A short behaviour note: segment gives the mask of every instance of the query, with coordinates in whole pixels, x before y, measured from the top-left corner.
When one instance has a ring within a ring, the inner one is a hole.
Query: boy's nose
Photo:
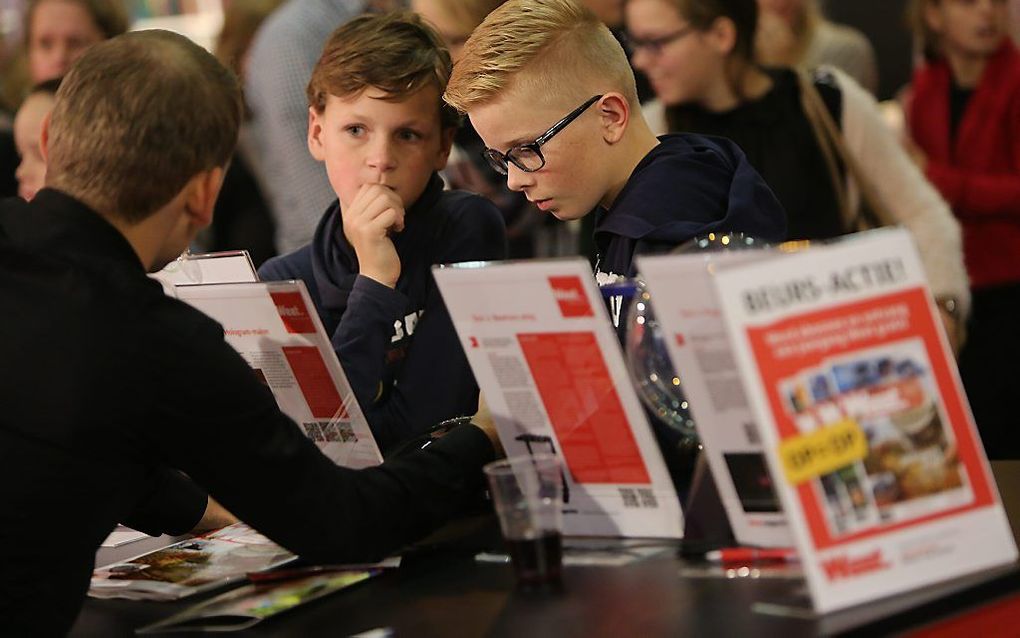
[[[368,157],[367,163],[372,168],[382,172],[387,172],[393,170],[396,165],[396,156],[392,145],[387,141],[381,141],[373,146]]]
[[[522,170],[512,163],[508,163],[507,172],[507,185],[510,190],[520,192],[534,183],[534,174]]]

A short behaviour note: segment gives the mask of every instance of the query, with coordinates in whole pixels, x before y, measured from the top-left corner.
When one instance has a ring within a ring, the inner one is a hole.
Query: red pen
[[[742,547],[726,548],[714,551],[710,551],[705,554],[705,559],[710,562],[733,563],[778,562],[789,562],[799,560],[795,549],[789,548],[762,549]]]

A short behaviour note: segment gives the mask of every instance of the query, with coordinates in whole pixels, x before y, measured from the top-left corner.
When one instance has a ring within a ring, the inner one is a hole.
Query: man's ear
[[[223,183],[225,168],[217,167],[195,175],[188,184],[185,202],[185,213],[189,219],[189,223],[194,227],[199,229],[207,227],[211,224],[216,201]]]
[[[629,123],[630,115],[630,105],[628,101],[621,93],[611,92],[605,94],[597,104],[603,138],[608,144],[614,144],[620,141],[623,137]]]
[[[457,129],[454,127],[446,127],[441,130],[440,137],[440,147],[436,159],[434,169],[438,171],[442,170],[446,167],[452,148]]]
[[[325,155],[322,140],[324,130],[323,113],[318,113],[314,107],[309,107],[308,134],[308,147],[311,154],[317,161],[325,161]]]
[[[48,162],[48,151],[49,131],[51,116],[51,111],[46,113],[42,121],[39,144],[40,152],[44,162]]]

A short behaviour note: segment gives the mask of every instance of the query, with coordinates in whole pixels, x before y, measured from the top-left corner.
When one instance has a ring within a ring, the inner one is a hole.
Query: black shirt
[[[832,182],[824,157],[801,105],[800,88],[797,75],[789,70],[768,70],[774,87],[759,99],[747,101],[729,111],[715,113],[693,105],[674,107],[667,110],[669,130],[723,136],[737,143],[782,204],[787,216],[787,238],[791,240],[802,239],[821,239],[839,236],[845,232],[845,226]],[[838,124],[841,120],[841,96],[834,84],[816,81],[815,85]]]
[[[974,92],[974,88],[966,88],[958,86],[955,82],[951,82],[949,97],[950,115],[950,140],[955,143],[956,135],[967,106]]]
[[[0,204],[0,407],[0,627],[15,634],[64,632],[71,625],[87,589],[97,547],[118,521],[129,522],[151,533],[183,531],[195,523],[203,511],[206,496],[175,471],[184,471],[233,513],[285,547],[312,560],[337,562],[375,559],[431,530],[473,495],[479,467],[493,456],[488,439],[476,427],[459,428],[424,450],[371,469],[355,471],[333,465],[278,408],[272,396],[223,338],[221,326],[191,307],[163,295],[159,284],[149,279],[131,246],[111,224],[67,195],[44,188],[30,204],[11,199]]]

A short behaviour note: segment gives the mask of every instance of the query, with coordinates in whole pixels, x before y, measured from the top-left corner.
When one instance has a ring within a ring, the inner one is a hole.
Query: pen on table
[[[796,550],[789,548],[761,549],[744,547],[734,547],[706,552],[704,557],[708,562],[727,563],[783,562],[794,562],[799,560]]]

